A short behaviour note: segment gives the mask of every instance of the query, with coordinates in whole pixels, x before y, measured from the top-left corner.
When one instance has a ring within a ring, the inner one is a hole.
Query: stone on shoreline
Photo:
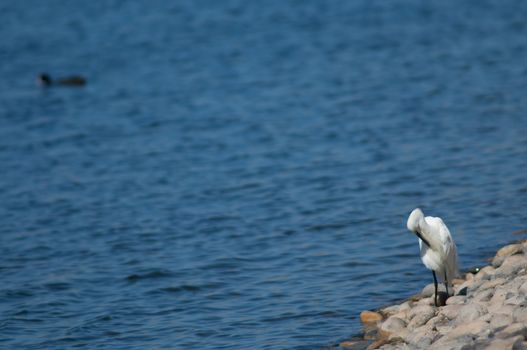
[[[490,326],[487,322],[479,320],[475,320],[475,321],[464,323],[455,328],[449,333],[446,336],[447,338],[452,339],[464,336],[474,337],[478,336],[482,333],[490,333]]]
[[[360,319],[363,324],[374,324],[378,322],[382,321],[383,317],[380,313],[366,310],[367,311],[362,311],[360,315]]]
[[[462,306],[459,310],[456,319],[457,324],[470,322],[476,320],[482,316],[487,313],[487,308],[480,304],[469,304]]]
[[[524,349],[523,345],[522,347],[523,337],[521,336],[516,336],[511,338],[505,339],[495,339],[490,342],[484,349],[487,350],[505,350],[512,349],[510,350]]]
[[[394,334],[401,331],[406,327],[406,323],[403,319],[393,316],[391,316],[381,324],[379,331],[381,338],[388,337],[392,334]]]
[[[496,254],[496,257],[502,257],[512,255],[523,252],[523,248],[522,244],[511,244],[506,246],[505,246],[498,250]]]

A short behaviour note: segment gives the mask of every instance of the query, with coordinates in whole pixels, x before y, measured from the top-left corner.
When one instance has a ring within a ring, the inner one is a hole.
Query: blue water
[[[260,2],[234,1],[126,2],[13,1],[0,3],[0,253],[0,346],[8,348],[47,349],[91,348],[118,349],[314,349],[327,347],[360,332],[359,311],[399,300],[419,291],[432,278],[419,261],[417,239],[404,227],[408,213],[418,205],[428,214],[443,217],[457,242],[462,269],[481,264],[502,244],[522,237],[511,233],[527,227],[527,3],[522,1],[311,1],[273,1]],[[37,87],[34,77],[42,71],[54,76],[85,74],[89,84],[80,88]]]

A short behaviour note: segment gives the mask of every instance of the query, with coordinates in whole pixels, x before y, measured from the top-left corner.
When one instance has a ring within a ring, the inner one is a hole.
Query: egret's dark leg
[[[448,283],[446,270],[445,268],[444,277],[445,278],[444,281],[445,281],[444,284],[446,289],[447,297],[449,296],[448,287]]]
[[[437,297],[438,289],[438,285],[436,277],[435,271],[432,270],[434,282],[435,292],[434,299],[434,303],[436,307],[438,306]]]

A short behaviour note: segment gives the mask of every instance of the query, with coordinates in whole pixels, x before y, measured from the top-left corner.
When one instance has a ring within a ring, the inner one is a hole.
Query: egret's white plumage
[[[422,211],[418,207],[412,211],[407,222],[407,228],[419,237],[419,241],[421,260],[426,267],[434,272],[434,280],[436,288],[436,305],[437,303],[437,284],[435,280],[435,272],[444,281],[446,287],[451,284],[453,279],[458,275],[457,248],[446,225],[441,218],[429,216],[425,217]]]

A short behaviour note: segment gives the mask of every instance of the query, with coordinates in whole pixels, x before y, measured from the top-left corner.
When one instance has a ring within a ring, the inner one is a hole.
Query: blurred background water
[[[0,341],[6,348],[201,349],[312,349],[328,347],[359,332],[358,312],[405,298],[431,282],[431,274],[419,262],[417,239],[405,229],[406,217],[416,205],[446,221],[457,243],[462,269],[483,263],[501,245],[521,237],[510,233],[526,227],[527,211],[527,96],[527,3],[522,1],[281,1],[236,1],[124,2],[12,1],[0,3],[0,195]],[[89,82],[84,88],[38,87],[34,79],[40,71],[56,76],[84,74]]]

